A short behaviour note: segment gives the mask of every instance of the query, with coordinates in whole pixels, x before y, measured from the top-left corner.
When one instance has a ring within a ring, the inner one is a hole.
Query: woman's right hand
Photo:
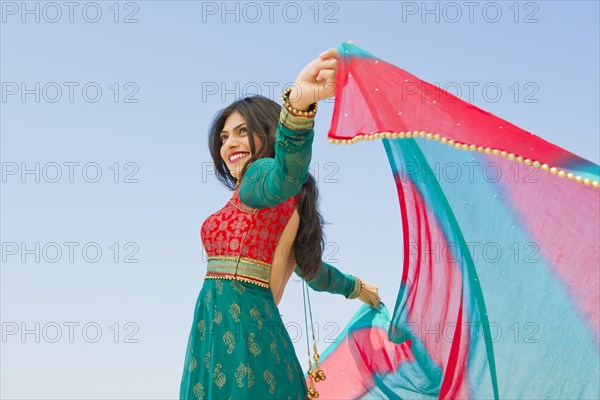
[[[319,57],[307,64],[301,71],[296,79],[289,97],[289,101],[292,107],[299,110],[307,110],[311,104],[334,96],[338,61],[338,54],[336,48],[329,48],[320,54]]]

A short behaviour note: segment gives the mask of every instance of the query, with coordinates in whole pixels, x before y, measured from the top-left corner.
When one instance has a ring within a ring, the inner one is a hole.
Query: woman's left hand
[[[374,308],[378,308],[380,304],[381,300],[378,291],[378,287],[372,284],[371,284],[364,281],[364,287],[361,292],[361,293],[358,297],[359,299]]]
[[[306,110],[311,104],[334,96],[338,61],[338,53],[336,48],[330,48],[320,53],[319,57],[307,64],[301,71],[296,79],[289,97],[289,101],[291,106],[299,110]]]

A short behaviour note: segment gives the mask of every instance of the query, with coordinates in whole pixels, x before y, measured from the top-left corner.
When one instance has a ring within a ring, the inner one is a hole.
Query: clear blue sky
[[[199,232],[203,219],[223,206],[231,195],[211,174],[206,128],[216,112],[243,94],[256,92],[278,99],[285,84],[293,81],[302,67],[321,52],[346,40],[430,82],[436,82],[468,101],[589,160],[599,164],[599,9],[596,1],[474,2],[470,9],[465,3],[368,1],[298,2],[250,2],[151,1],[78,3],[71,9],[60,3],[2,1],[1,50],[2,266],[1,272],[2,368],[2,398],[115,398],[176,399],[194,306],[206,268]],[[401,233],[396,230],[399,213],[392,177],[381,141],[361,142],[353,146],[333,146],[326,140],[332,109],[331,102],[322,104],[317,119],[312,172],[317,175],[327,236],[326,261],[379,286],[383,301],[392,312],[401,274]],[[322,352],[359,307],[358,301],[311,291],[314,318],[318,321],[319,348]],[[301,287],[297,279],[289,284],[280,308],[303,366],[307,363]]]

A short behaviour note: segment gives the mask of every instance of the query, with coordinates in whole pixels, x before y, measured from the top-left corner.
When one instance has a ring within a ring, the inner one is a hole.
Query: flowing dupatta
[[[389,398],[394,399],[597,399],[599,395],[599,342],[600,338],[599,285],[600,197],[599,166],[581,158],[400,69],[351,44],[345,42],[338,47],[339,59],[334,113],[328,137],[331,143],[350,144],[362,140],[382,140],[395,179],[402,219],[397,223],[403,234],[403,259],[395,266],[403,277],[392,317],[383,303],[377,311],[364,304],[336,339],[321,355],[320,364],[328,379],[315,384],[321,399]]]

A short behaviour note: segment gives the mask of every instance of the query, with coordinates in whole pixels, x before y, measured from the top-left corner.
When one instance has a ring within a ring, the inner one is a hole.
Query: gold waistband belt
[[[249,283],[255,284],[261,287],[269,288],[269,281],[271,268],[270,264],[249,258],[244,257],[224,256],[208,256],[207,273],[203,279],[229,279],[243,281]]]

